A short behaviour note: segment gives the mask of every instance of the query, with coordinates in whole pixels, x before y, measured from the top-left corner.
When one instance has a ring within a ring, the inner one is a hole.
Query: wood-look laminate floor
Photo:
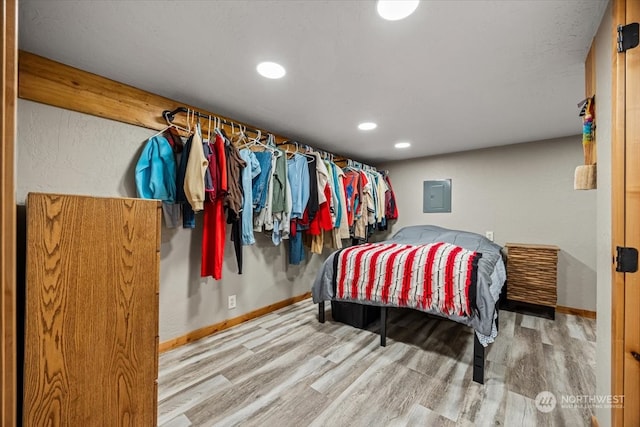
[[[389,310],[387,347],[380,347],[376,323],[367,330],[361,330],[332,320],[329,308],[326,323],[320,324],[317,318],[317,306],[307,299],[286,308],[161,355],[159,369],[159,389],[158,426],[165,427],[207,426],[506,426],[589,426],[592,410],[562,403],[562,396],[581,396],[595,394],[595,321],[574,316],[558,314],[555,321],[505,311],[501,311],[499,336],[486,352],[485,385],[472,382],[473,335],[471,329],[452,322],[433,318],[413,310]],[[536,409],[535,398],[542,391],[551,391],[557,399],[557,408],[546,414]]]

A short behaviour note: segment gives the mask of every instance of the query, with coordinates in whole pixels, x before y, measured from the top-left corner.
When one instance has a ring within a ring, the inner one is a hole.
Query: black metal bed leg
[[[326,302],[322,301],[318,303],[318,307],[319,311],[318,316],[320,324],[321,323],[325,323],[325,303]]]
[[[480,342],[477,335],[474,330],[474,346],[473,369],[473,381],[480,384],[484,384],[484,375],[485,353],[485,349]]]
[[[387,307],[381,307],[380,331],[380,345],[384,347],[386,346],[386,325],[387,311]]]

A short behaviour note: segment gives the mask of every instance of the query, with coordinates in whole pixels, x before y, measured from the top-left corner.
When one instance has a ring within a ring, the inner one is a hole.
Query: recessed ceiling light
[[[413,13],[418,6],[420,0],[378,0],[377,5],[377,12],[383,19],[394,21],[404,19]]]
[[[412,145],[408,142],[399,142],[394,145],[395,148],[400,149],[408,148]]]
[[[376,128],[377,128],[377,124],[372,122],[363,122],[358,125],[358,129],[367,131],[368,130],[372,130]]]
[[[281,65],[277,63],[273,62],[260,62],[256,68],[259,74],[267,78],[274,79],[278,79],[283,77],[286,73],[285,68]]]

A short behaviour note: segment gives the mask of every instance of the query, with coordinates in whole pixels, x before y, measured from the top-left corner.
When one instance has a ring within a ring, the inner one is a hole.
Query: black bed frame
[[[477,335],[474,330],[474,345],[473,368],[473,381],[483,385],[484,383],[485,349],[480,342]],[[384,347],[386,346],[386,323],[388,307],[381,306],[380,333],[380,345]],[[325,323],[325,303],[323,301],[318,304],[319,312],[319,323]],[[499,322],[498,324],[499,316],[496,320],[496,325],[498,328]],[[498,305],[496,303],[496,310],[499,315]]]

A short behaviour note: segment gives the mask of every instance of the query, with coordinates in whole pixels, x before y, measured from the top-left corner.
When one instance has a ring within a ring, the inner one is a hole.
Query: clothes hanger
[[[307,161],[308,163],[312,163],[316,161],[317,157],[313,154],[314,152],[313,148],[305,144],[304,143],[305,152],[301,153],[308,159]]]
[[[187,108],[187,117],[186,121],[187,127],[187,133],[190,134],[192,133],[192,127],[191,122],[195,116],[195,111],[191,112],[193,111],[189,108]]]
[[[152,137],[154,137],[162,133],[171,128],[188,133],[190,133],[190,128],[188,127],[182,127],[174,123],[170,120],[168,115],[164,114],[163,115],[168,126],[157,134],[156,134]],[[187,110],[187,126],[188,126],[188,114],[189,110]]]
[[[202,141],[202,133],[200,116],[195,116],[194,114],[194,132],[197,132],[198,136],[199,136],[201,141]]]
[[[148,138],[146,139],[149,140],[163,134],[168,130],[172,128],[175,128],[176,126],[172,124],[170,124],[164,128]]]
[[[351,159],[347,159],[347,167],[344,169],[348,170],[352,170],[357,171],[361,169],[361,165],[357,162]]]
[[[271,147],[274,153],[274,154],[277,158],[282,156],[285,155],[285,151],[277,147],[277,145],[275,141],[275,137],[274,135],[269,133],[268,135],[267,133],[267,140],[266,144],[270,147]]]
[[[275,157],[279,157],[282,153],[281,151],[276,149],[273,145],[268,142],[266,144],[261,141],[262,134],[261,130],[257,129],[257,137],[251,139],[247,138],[245,133],[246,127],[242,126],[242,134],[244,138],[248,139],[248,142],[241,147],[246,148],[254,146],[258,146],[262,147],[267,151],[271,152]]]
[[[222,136],[221,129],[222,124],[220,119],[219,117],[215,117],[215,131]],[[234,132],[233,123],[232,121],[231,125],[232,135]]]
[[[227,134],[224,128],[224,124],[222,119],[220,117],[216,117],[216,121],[217,123],[216,128],[216,132],[222,137],[223,137],[225,144],[230,143],[230,139]],[[232,133],[232,138],[233,136],[233,132]],[[233,131],[233,127],[232,130]]]
[[[206,142],[209,143],[210,143],[211,139],[211,134],[212,120],[212,116],[210,115],[209,114],[208,119],[207,135]]]
[[[298,145],[296,141],[287,141],[282,144],[286,146],[283,151],[286,153],[287,159],[292,159],[297,153]],[[289,147],[291,145],[295,145],[296,149],[292,151]]]
[[[243,128],[242,125],[238,124],[237,123],[238,131],[233,133],[236,137],[236,142],[239,149],[242,148],[248,148],[252,146],[253,145],[253,141],[247,137]]]
[[[275,143],[275,136],[272,134],[267,134],[266,141],[266,143],[261,143],[260,140],[260,134],[258,137],[258,144],[265,146],[265,147],[271,151],[273,155],[277,158],[281,157],[284,153],[284,151],[278,148],[276,144]],[[260,133],[260,130],[257,131]]]

